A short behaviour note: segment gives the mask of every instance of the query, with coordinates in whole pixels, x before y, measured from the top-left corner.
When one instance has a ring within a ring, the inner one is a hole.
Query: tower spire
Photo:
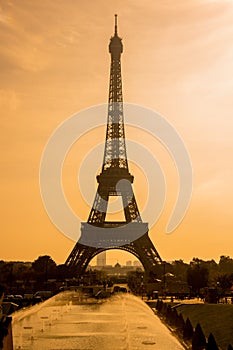
[[[117,14],[115,14],[115,36],[119,35],[117,33]]]
[[[128,167],[126,151],[125,138],[124,126],[123,105],[122,82],[121,73],[121,55],[123,51],[122,39],[118,36],[117,31],[117,15],[115,15],[115,35],[110,38],[109,49],[111,56],[110,81],[109,88],[108,111],[108,118],[106,136],[105,150],[104,153],[103,170],[111,169],[115,168],[119,169],[124,169],[128,171]]]

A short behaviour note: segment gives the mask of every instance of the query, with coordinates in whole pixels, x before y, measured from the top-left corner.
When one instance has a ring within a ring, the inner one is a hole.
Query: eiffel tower
[[[118,36],[117,15],[115,15],[115,31],[114,36],[110,38],[109,50],[111,57],[110,80],[108,107],[108,114],[105,147],[102,171],[97,177],[98,187],[92,208],[89,215],[87,222],[81,224],[81,236],[66,261],[66,266],[75,271],[77,276],[81,276],[85,271],[92,258],[103,251],[111,249],[120,249],[128,252],[134,255],[142,264],[147,275],[155,275],[157,266],[162,260],[150,239],[148,235],[148,224],[142,222],[140,214],[133,191],[132,186],[134,178],[129,172],[126,150],[124,125],[123,102],[121,71],[121,55],[123,51],[122,39]],[[122,198],[125,220],[123,221],[106,221],[106,217],[110,196],[118,196]]]

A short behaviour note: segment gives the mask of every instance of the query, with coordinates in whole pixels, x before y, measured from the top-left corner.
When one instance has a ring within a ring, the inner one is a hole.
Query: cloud
[[[4,7],[0,5],[0,24],[3,25],[7,26],[10,22],[10,16],[8,16],[5,12],[3,8]]]
[[[11,65],[14,64],[16,69],[21,69],[27,71],[35,72],[44,70],[47,66],[52,64],[52,57],[54,48],[58,39],[68,42],[73,42],[76,37],[76,34],[73,28],[64,28],[61,18],[62,11],[61,4],[52,5],[50,1],[44,1],[42,4],[23,0],[19,2],[15,2],[12,6],[6,5],[4,11],[1,8],[2,29],[0,33],[1,46],[0,53],[1,61],[6,61],[11,62]]]

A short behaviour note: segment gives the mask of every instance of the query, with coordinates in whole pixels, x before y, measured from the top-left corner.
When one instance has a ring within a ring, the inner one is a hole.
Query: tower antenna
[[[117,37],[117,14],[115,14],[115,34]]]

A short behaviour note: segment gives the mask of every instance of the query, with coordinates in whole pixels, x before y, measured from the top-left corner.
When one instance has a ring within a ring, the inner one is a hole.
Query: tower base
[[[126,251],[132,254],[140,261],[143,266],[145,271],[148,275],[152,274],[156,275],[156,268],[158,264],[162,263],[162,260],[159,254],[155,248],[148,235],[148,232],[147,232],[139,238],[129,243],[120,246],[104,247],[98,247],[88,246],[80,243],[81,239],[76,244],[71,253],[64,264],[71,269],[78,277],[83,275],[90,261],[98,254],[103,251],[113,249],[117,249]]]

